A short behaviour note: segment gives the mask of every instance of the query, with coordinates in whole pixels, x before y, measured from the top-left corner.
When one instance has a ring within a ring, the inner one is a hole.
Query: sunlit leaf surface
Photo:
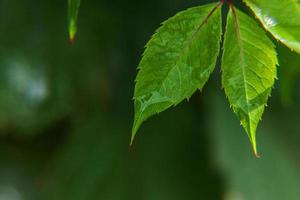
[[[261,118],[276,77],[276,72],[277,58],[274,46],[270,40],[256,22],[246,15],[238,10],[231,7],[228,17],[224,45],[224,50],[222,64],[222,83],[231,106],[241,122],[248,135],[253,146],[254,152],[257,156],[256,143],[256,129]]]
[[[151,116],[179,103],[183,100],[190,97],[197,89],[202,89],[214,68],[219,51],[219,46],[221,35],[221,14],[220,3],[213,3],[203,6],[195,7],[179,13],[165,22],[160,27],[146,46],[143,58],[140,63],[139,68],[140,69],[137,77],[134,97],[135,103],[135,115],[132,139],[135,135],[141,123]]]
[[[291,49],[296,51],[296,52],[300,53],[300,5],[298,0],[243,0],[250,7],[266,29],[277,39],[287,46]]]

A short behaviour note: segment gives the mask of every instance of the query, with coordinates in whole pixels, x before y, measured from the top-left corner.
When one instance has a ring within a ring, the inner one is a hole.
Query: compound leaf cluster
[[[178,13],[173,17],[164,22],[148,43],[139,66],[134,95],[135,113],[131,144],[139,127],[146,119],[171,107],[190,97],[195,92],[202,89],[215,67],[217,58],[219,54],[222,35],[222,25],[221,7],[226,2],[222,1],[192,8]],[[261,119],[276,78],[277,54],[274,45],[262,27],[252,18],[236,8],[229,0],[229,10],[227,17],[226,28],[224,36],[222,62],[221,66],[222,72],[222,86],[233,110],[236,114],[250,139],[255,155],[257,155],[256,140],[256,130]],[[267,31],[291,49],[300,53],[300,7],[298,1],[292,0],[283,1],[277,0],[244,0],[254,13]]]

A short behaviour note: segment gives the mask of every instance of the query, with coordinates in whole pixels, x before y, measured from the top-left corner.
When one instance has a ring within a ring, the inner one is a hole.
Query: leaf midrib
[[[249,123],[249,128],[250,134],[249,136],[251,141],[253,142],[252,139],[252,130],[251,125],[252,121],[251,120],[251,116],[249,106],[249,98],[247,92],[248,92],[248,88],[247,84],[245,68],[245,62],[244,51],[241,36],[239,25],[238,17],[237,17],[234,6],[231,5],[230,8],[232,11],[234,19],[235,25],[235,30],[237,35],[238,43],[238,44],[240,48],[240,55],[242,63],[242,68],[241,66],[242,71],[244,87],[245,91],[245,94],[247,106],[247,112]]]
[[[175,61],[173,67],[170,68],[166,74],[165,78],[161,80],[159,91],[161,90],[164,84],[163,84],[166,79],[169,75],[170,73],[174,68],[178,67],[178,59],[179,61],[182,57],[184,53],[184,52],[188,51],[189,47],[194,40],[194,39],[198,33],[203,29],[201,28],[207,24],[207,22],[217,9],[221,4],[222,6],[222,2],[221,1],[217,3],[208,14],[201,22],[197,28],[190,37],[191,38],[187,38],[187,40],[184,45],[181,51],[179,51],[179,56],[176,62]],[[137,99],[139,97],[134,97]],[[149,100],[151,98],[150,96]],[[177,102],[172,102],[175,103]],[[143,96],[145,95],[141,95]]]

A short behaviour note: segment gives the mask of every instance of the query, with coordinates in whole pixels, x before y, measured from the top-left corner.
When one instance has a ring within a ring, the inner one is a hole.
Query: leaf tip
[[[130,140],[129,147],[130,149],[133,145],[134,140],[135,136],[135,133],[133,132]]]
[[[251,139],[251,141],[253,152],[256,158],[260,158],[261,157],[259,153],[258,154],[257,145],[255,139]]]
[[[257,147],[255,146],[253,146],[253,151],[256,158],[260,158],[261,157],[257,150]]]
[[[75,35],[71,35],[70,33],[69,41],[72,47],[74,45],[75,39]]]
[[[71,45],[74,45],[76,33],[76,28],[75,28],[71,26],[69,29],[69,40]]]
[[[134,142],[135,137],[140,125],[140,123],[137,123],[137,121],[135,118],[134,123],[132,129],[131,137],[129,146],[132,147]]]

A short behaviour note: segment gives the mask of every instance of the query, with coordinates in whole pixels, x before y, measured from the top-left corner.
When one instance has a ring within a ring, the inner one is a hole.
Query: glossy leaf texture
[[[73,43],[74,42],[75,36],[77,32],[77,21],[79,9],[81,0],[68,0],[68,12],[69,28],[68,26],[69,32],[69,38],[71,43]]]
[[[300,5],[299,0],[244,0],[245,3],[251,8],[254,13],[264,26],[273,36],[291,49],[295,51],[300,54]]]
[[[202,89],[214,69],[219,51],[221,37],[222,33],[221,22],[221,11],[220,7],[221,3],[213,3],[203,6],[195,7],[178,13],[173,17],[163,23],[161,27],[156,32],[148,43],[142,59],[139,65],[139,72],[137,76],[134,96],[135,108],[135,115],[132,133],[132,142],[135,135],[142,122],[155,114],[163,111],[172,106],[176,105],[185,99],[187,99],[198,89]]]
[[[242,125],[247,133],[252,144],[254,152],[257,156],[256,141],[256,129],[261,118],[276,77],[277,56],[273,44],[266,35],[263,29],[261,29],[255,21],[245,14],[236,9],[231,6],[227,19],[227,23],[224,42],[224,49],[222,61],[222,84],[225,90],[226,95],[234,111],[240,120]]]

